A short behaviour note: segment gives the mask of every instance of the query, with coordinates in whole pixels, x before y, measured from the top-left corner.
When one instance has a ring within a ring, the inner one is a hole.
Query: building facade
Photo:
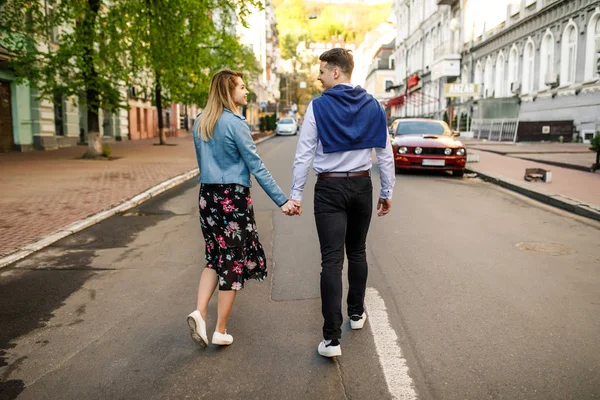
[[[442,118],[448,102],[443,96],[444,83],[454,82],[460,74],[460,52],[462,40],[462,9],[460,1],[436,0],[395,0],[393,6],[397,23],[395,56],[396,62],[396,84],[393,88],[395,96],[387,104],[392,117],[403,117],[418,116]]]
[[[258,127],[260,114],[266,110],[269,104],[274,106],[280,99],[279,87],[280,83],[280,65],[281,61],[279,45],[279,35],[276,24],[275,8],[271,0],[263,0],[261,9],[254,9],[247,19],[247,27],[238,24],[237,32],[241,43],[251,48],[259,64],[261,71],[254,81],[249,85],[254,95],[245,112],[248,123],[254,128]]]
[[[555,140],[562,136],[562,140],[588,141],[600,128],[600,77],[597,70],[598,52],[600,48],[600,0],[523,0],[507,7],[504,21],[466,43],[461,74],[461,82],[476,83],[480,86],[479,96],[461,103],[461,111],[472,113],[475,120],[517,119],[522,126],[519,130],[519,140]],[[570,133],[561,128],[565,124],[573,127]],[[532,126],[531,130],[524,130],[526,126]],[[542,130],[540,126],[548,127]]]
[[[380,102],[384,102],[393,96],[389,88],[394,86],[394,82],[396,77],[395,68],[395,59],[393,53],[395,46],[395,42],[393,41],[380,47],[372,59],[367,74],[364,88]]]

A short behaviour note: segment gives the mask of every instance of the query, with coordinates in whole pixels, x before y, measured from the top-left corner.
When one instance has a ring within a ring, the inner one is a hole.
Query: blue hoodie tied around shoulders
[[[313,100],[313,107],[319,138],[322,144],[324,153],[330,153],[371,148],[385,148],[387,139],[386,114],[378,101],[361,87],[339,84],[322,93],[320,97]]]

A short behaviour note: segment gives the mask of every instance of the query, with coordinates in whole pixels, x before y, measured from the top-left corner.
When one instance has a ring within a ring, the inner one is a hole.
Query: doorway
[[[12,121],[11,98],[11,92],[10,83],[6,82],[0,81],[0,152],[8,152],[14,150],[13,124]]]

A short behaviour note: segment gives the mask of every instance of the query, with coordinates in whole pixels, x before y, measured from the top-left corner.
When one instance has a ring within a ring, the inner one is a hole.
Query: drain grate
[[[559,244],[552,243],[530,242],[521,242],[516,245],[520,250],[538,253],[546,255],[555,256],[560,256],[573,254],[575,251],[569,247]]]

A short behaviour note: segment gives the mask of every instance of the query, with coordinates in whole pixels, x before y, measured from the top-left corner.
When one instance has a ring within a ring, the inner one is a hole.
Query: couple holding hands
[[[391,211],[395,174],[392,150],[386,124],[386,115],[380,104],[363,89],[350,83],[354,63],[352,52],[337,47],[320,55],[319,80],[325,90],[322,95],[311,102],[306,110],[293,166],[293,182],[290,199],[283,193],[259,157],[247,124],[238,110],[246,104],[248,93],[241,73],[224,69],[212,77],[206,108],[196,120],[193,131],[201,185],[199,196],[200,221],[205,243],[206,267],[202,273],[199,286],[197,308],[187,318],[193,341],[207,347],[206,314],[210,299],[218,285],[218,316],[212,344],[229,345],[234,339],[225,329],[237,293],[248,279],[264,280],[267,274],[266,256],[259,240],[250,193],[250,175],[254,176],[262,188],[286,215],[301,215],[303,191],[311,164],[318,177],[314,197],[314,211],[321,252],[322,269],[320,282],[323,319],[323,339],[318,346],[319,354],[326,357],[341,356],[342,294],[342,271],[345,253],[348,259],[349,290],[347,300],[347,311],[352,329],[361,329],[366,321],[364,301],[368,271],[366,256],[366,240],[373,208],[372,185],[370,174],[372,149],[375,149],[381,178],[381,190],[377,206],[378,215],[383,216]]]

